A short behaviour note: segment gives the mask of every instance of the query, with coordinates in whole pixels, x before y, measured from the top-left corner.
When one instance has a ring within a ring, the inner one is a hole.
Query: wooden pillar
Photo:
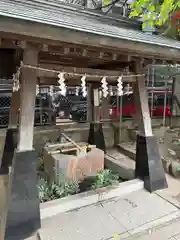
[[[174,123],[173,119],[174,120],[178,117],[179,119],[180,113],[180,77],[178,76],[177,76],[173,78],[172,91],[172,99],[170,105],[171,105],[171,109],[172,115],[170,119],[170,126],[172,129],[174,125],[173,121]],[[176,120],[175,123],[176,125]]]
[[[109,119],[109,106],[110,98],[108,95],[106,98],[102,98],[101,110],[102,114],[102,119],[106,119],[105,120]]]
[[[22,151],[27,150],[32,150],[33,143],[34,123],[35,102],[36,94],[36,87],[37,79],[36,70],[29,69],[27,68],[23,68],[22,71],[22,77],[20,95],[20,116],[19,121],[20,119],[19,128],[19,137],[18,150]],[[38,63],[38,54],[37,49],[35,49],[31,47],[24,50],[23,63],[26,64],[33,65],[37,65]]]
[[[91,100],[92,96],[91,92],[92,90],[92,85],[90,84],[88,84],[87,89],[87,121],[90,122],[92,121],[92,98]]]
[[[92,107],[93,111],[93,120],[94,122],[98,122],[100,121],[99,116],[100,101],[99,96],[99,90],[98,88],[94,88],[92,93],[93,95],[93,109]]]
[[[148,98],[147,91],[145,85],[145,76],[137,76],[136,81],[133,86],[133,90],[135,98],[136,108],[136,115],[138,123],[138,128],[139,130],[137,135],[136,150],[136,167],[135,172],[136,176],[144,180],[144,187],[150,192],[157,191],[155,190],[167,188],[167,183],[159,151],[158,146],[156,139],[153,134],[152,129],[148,103]],[[141,67],[139,63],[133,62],[130,67],[130,71],[134,72],[136,74],[141,74]]]
[[[103,131],[102,122],[99,121],[99,94],[98,87],[94,84],[92,85],[91,86],[91,91],[89,91],[91,102],[91,112],[92,116],[91,118],[92,120],[90,124],[89,135],[88,139],[88,143],[91,144],[96,145],[96,147],[104,151],[105,153],[105,143]]]
[[[5,239],[9,240],[14,239],[14,235],[19,237],[16,239],[25,239],[33,235],[40,227],[40,217],[39,202],[37,184],[37,174],[36,167],[37,157],[34,149],[33,148],[33,139],[34,119],[34,115],[36,92],[36,79],[37,81],[36,71],[29,68],[23,68],[21,76],[20,103],[19,130],[19,139],[17,145],[17,149],[15,149],[12,166],[12,171],[11,182],[9,192],[6,227],[5,234]],[[23,57],[23,63],[30,65],[37,65],[38,61],[38,49],[32,45],[28,45],[24,50]]]

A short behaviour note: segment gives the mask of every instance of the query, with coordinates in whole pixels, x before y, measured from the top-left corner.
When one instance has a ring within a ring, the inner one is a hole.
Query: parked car
[[[56,109],[56,113],[58,117],[63,118],[69,118],[75,121],[82,121],[86,120],[86,113],[84,116],[84,111],[86,111],[86,106],[85,108],[86,102],[86,98],[84,98],[81,94],[77,95],[76,95],[73,93],[69,93],[65,96],[62,96],[58,91],[54,97],[53,103]]]
[[[6,127],[8,125],[9,119],[9,113],[11,102],[11,93],[7,92],[8,91],[4,91],[0,93],[0,127]]]
[[[53,105],[52,100],[52,98],[48,95],[46,94],[36,95],[35,112],[35,117],[34,122],[35,120],[35,125],[40,124],[48,125],[55,124],[56,122],[56,110]]]
[[[61,118],[61,119],[65,118],[69,118],[70,114],[71,106],[72,108],[72,103],[71,99],[67,96],[62,96],[61,94],[57,93],[54,98],[53,103],[54,106],[56,111],[56,116]]]
[[[36,99],[35,110],[35,117],[34,122],[35,120],[35,125],[42,124],[54,124],[56,121],[56,113],[51,102],[51,100],[48,96],[42,95],[37,95]],[[9,114],[11,103],[11,96],[12,94],[10,90],[8,91],[1,91],[0,94],[0,127],[4,127],[8,126],[9,118]]]
[[[84,102],[78,101],[80,102],[75,102],[72,107],[70,113],[70,119],[74,121],[81,122],[86,122],[87,118],[87,103],[85,100]]]
[[[152,95],[152,91],[150,92],[149,93],[148,98],[150,114],[153,117],[162,117],[164,114],[164,107],[165,109],[165,116],[168,117],[172,116],[171,107],[171,92],[169,91],[153,91],[153,93]],[[110,117],[113,119],[116,119],[120,117],[120,114],[122,114],[122,117],[129,117],[127,118],[134,116],[136,112],[136,106],[135,106],[133,94],[129,94],[131,95],[124,95],[122,98],[122,113],[121,113],[120,100],[120,96],[119,98],[119,102],[117,105],[117,97],[115,96],[111,98],[111,107],[109,110]],[[165,96],[166,98],[166,105],[164,105],[165,103]]]
[[[168,117],[172,116],[171,107],[171,92],[169,91],[153,91],[153,102],[152,99],[152,91],[150,91],[148,100],[149,104],[150,114],[153,117],[162,117],[164,114],[164,101],[166,96],[165,116]],[[72,108],[70,112],[70,117],[73,121],[84,122],[86,121],[87,117],[87,105],[86,101],[80,101],[75,103],[74,103]],[[136,108],[134,100],[133,94],[128,94],[130,95],[123,95],[122,100],[122,117],[125,118],[132,118],[136,113]],[[117,119],[120,117],[121,111],[121,102],[120,97],[115,96],[111,96],[110,98],[109,115],[111,119]],[[98,115],[99,120],[102,118],[101,107],[99,107],[99,117]],[[119,102],[116,101],[118,100]]]

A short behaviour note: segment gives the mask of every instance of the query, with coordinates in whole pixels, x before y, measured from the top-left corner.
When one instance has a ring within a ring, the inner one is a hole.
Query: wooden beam
[[[140,133],[146,136],[153,136],[151,124],[151,119],[149,110],[148,101],[147,89],[145,86],[145,82],[144,77],[138,77],[137,80],[137,82],[133,84],[133,90],[135,98],[137,115],[138,124]]]
[[[16,43],[17,41],[10,38],[5,38],[1,37],[0,40],[0,48],[14,49],[18,49],[19,48]]]
[[[37,73],[34,69],[27,68],[23,68],[22,71],[20,95],[20,114],[19,135],[19,140],[18,149],[19,151],[32,150],[33,144],[34,122],[35,101],[36,95]],[[23,62],[26,64],[35,65],[33,66],[37,65],[38,61],[38,50],[37,46],[30,45],[29,44],[25,50],[24,48],[23,58]]]
[[[98,59],[102,61],[113,61],[128,62],[129,60],[129,56],[125,53],[117,53],[117,51],[114,51],[106,49],[93,48],[88,46],[86,47],[82,46],[78,46],[74,44],[69,45],[69,44],[54,45],[42,44],[44,43],[40,44],[38,42],[40,53],[40,61],[42,60],[49,59],[50,56],[56,56],[60,58],[67,57],[76,58],[78,57],[83,59],[87,59],[96,60]],[[24,39],[2,38],[4,37],[0,38],[0,44],[1,48],[8,48],[19,49],[17,48],[23,49],[25,48],[29,41]]]
[[[74,44],[69,45],[65,44],[63,44],[59,46],[58,45],[56,46],[50,45],[48,48],[48,54],[52,54],[58,56],[80,57],[86,59],[91,59],[93,60],[100,59],[104,61],[112,61],[129,62],[130,60],[129,56],[125,53],[123,55],[123,53],[106,49],[93,48],[89,46],[78,46]],[[44,57],[47,55],[43,54],[42,53],[42,57]]]
[[[42,51],[47,52],[48,52],[49,48],[47,44],[42,44],[40,48]]]
[[[54,42],[59,43],[68,43],[68,44],[72,43],[72,39],[74,40],[74,44],[86,46],[90,46],[100,48],[106,48],[116,51],[116,50],[127,53],[133,56],[133,55],[150,57],[156,57],[159,59],[164,59],[176,61],[180,61],[180,50],[170,47],[166,47],[158,45],[147,43],[143,43],[122,39],[118,38],[114,38],[102,35],[94,34],[88,34],[87,32],[70,30],[67,28],[62,28],[39,23],[29,24],[29,22],[17,19],[11,20],[11,18],[5,17],[1,17],[0,25],[0,29],[1,35],[5,35],[5,32],[11,36],[20,36],[26,38],[30,40],[36,40],[38,42],[50,44]]]

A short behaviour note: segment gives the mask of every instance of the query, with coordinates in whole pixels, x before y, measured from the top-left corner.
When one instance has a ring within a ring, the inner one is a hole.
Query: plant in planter
[[[58,183],[50,183],[47,179],[43,178],[40,178],[38,183],[39,195],[40,202],[44,202],[57,199],[78,193],[80,191],[79,189],[79,185],[77,182],[73,182],[66,180],[67,181],[62,181],[57,184]]]
[[[98,174],[94,177],[93,182],[91,186],[91,189],[95,189],[105,187],[107,186],[116,184],[120,182],[119,180],[119,176],[111,171],[110,169],[106,169],[102,171],[98,173],[96,173]]]
[[[53,183],[49,181],[46,175],[39,175],[39,180],[38,184],[39,196],[40,202],[45,202],[65,197],[69,195],[73,195],[80,192],[80,187],[82,192],[81,183],[73,181],[66,179],[62,176],[59,176],[58,182],[53,182]],[[96,176],[92,178],[90,184],[82,191],[87,191],[91,189],[95,189],[100,188],[119,183],[120,182],[119,177],[119,176],[108,169],[106,169],[96,174]]]

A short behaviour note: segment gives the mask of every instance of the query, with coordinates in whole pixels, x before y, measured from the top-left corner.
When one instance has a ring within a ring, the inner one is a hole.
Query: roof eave
[[[123,52],[126,52],[131,55],[137,55],[146,57],[150,56],[159,59],[164,59],[176,61],[180,61],[180,49],[176,49],[169,46],[164,46],[146,43],[137,42],[132,40],[127,40],[109,36],[102,35],[95,33],[91,33],[79,30],[79,31],[68,28],[49,25],[41,23],[1,16],[0,17],[0,33],[3,37],[4,34],[19,35],[23,37],[27,37],[30,39],[37,39],[37,40],[41,39],[41,43],[44,39],[44,42],[61,42],[72,43],[72,38],[74,44],[90,46],[109,49],[116,49]]]

